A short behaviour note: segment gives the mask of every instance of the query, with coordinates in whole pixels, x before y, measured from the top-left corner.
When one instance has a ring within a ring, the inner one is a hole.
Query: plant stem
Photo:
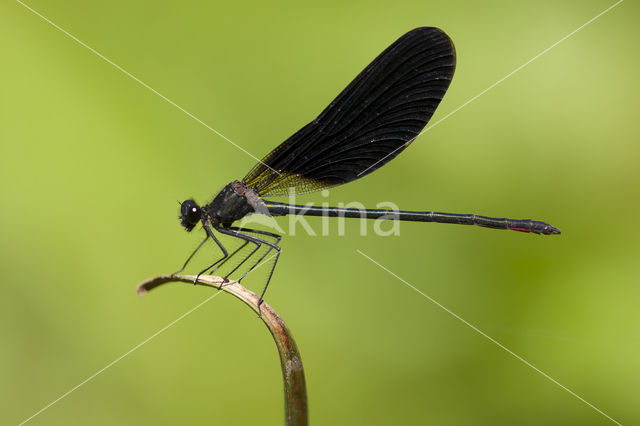
[[[286,324],[282,319],[267,303],[263,302],[260,307],[261,315],[260,317],[269,330],[276,344],[279,353],[283,375],[285,395],[285,413],[287,426],[306,426],[308,422],[308,413],[305,380],[301,357],[294,339]],[[225,281],[220,277],[204,275],[199,277],[198,285],[213,287],[231,294],[243,302],[258,314],[258,296],[235,281]],[[196,276],[186,275],[163,275],[143,281],[137,287],[138,296],[143,296],[156,287],[169,282],[184,282],[192,285]]]

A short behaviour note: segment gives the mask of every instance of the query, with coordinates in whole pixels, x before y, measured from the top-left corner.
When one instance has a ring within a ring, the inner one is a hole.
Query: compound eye
[[[185,200],[181,205],[181,215],[180,219],[182,224],[186,229],[190,231],[199,221],[201,216],[200,208],[196,202],[192,200]]]

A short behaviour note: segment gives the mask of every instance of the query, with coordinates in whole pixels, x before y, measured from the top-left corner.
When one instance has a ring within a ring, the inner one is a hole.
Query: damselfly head
[[[181,203],[180,214],[179,219],[182,226],[189,232],[197,225],[201,218],[201,210],[199,205],[193,200],[189,199]]]

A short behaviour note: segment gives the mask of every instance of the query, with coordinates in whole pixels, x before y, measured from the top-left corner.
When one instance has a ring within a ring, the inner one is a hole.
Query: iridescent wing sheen
[[[428,122],[448,89],[455,70],[455,51],[452,41],[441,29],[430,27],[421,27],[408,32],[393,43],[376,58],[343,90],[317,118],[302,128],[272,151],[245,176],[243,182],[257,191],[260,196],[287,196],[292,188],[298,194],[311,192],[343,184],[367,175],[393,159],[417,137]]]

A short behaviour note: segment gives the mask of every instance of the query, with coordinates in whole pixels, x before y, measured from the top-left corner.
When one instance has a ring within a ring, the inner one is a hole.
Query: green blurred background
[[[609,420],[357,253],[359,249],[623,424],[640,424],[639,234],[639,5],[627,0],[418,139],[403,155],[366,179],[332,190],[328,199],[316,193],[297,201],[361,202],[373,208],[379,201],[393,201],[404,209],[432,210],[546,220],[562,229],[563,235],[551,237],[438,224],[402,224],[399,238],[358,234],[358,221],[347,222],[346,236],[306,236],[284,237],[283,254],[266,299],[291,326],[306,366],[311,423],[339,425],[436,424],[610,424]],[[173,284],[139,300],[133,288],[142,279],[176,270],[202,237],[185,233],[177,223],[177,201],[191,196],[204,203],[229,181],[243,176],[256,161],[17,3],[0,3],[0,198],[0,270],[3,282],[0,303],[0,424],[20,423],[208,297],[209,289]],[[404,32],[423,25],[442,27],[455,42],[459,61],[454,81],[433,120],[438,120],[614,3],[610,1],[480,2],[274,2],[30,1],[28,5],[255,155],[261,157],[322,110],[370,60]],[[221,294],[30,421],[33,425],[283,424],[283,400],[280,368],[274,343],[256,316],[229,295]],[[246,285],[259,291],[261,282],[253,280]],[[309,220],[319,233],[320,218]],[[192,270],[207,262],[203,256]]]

